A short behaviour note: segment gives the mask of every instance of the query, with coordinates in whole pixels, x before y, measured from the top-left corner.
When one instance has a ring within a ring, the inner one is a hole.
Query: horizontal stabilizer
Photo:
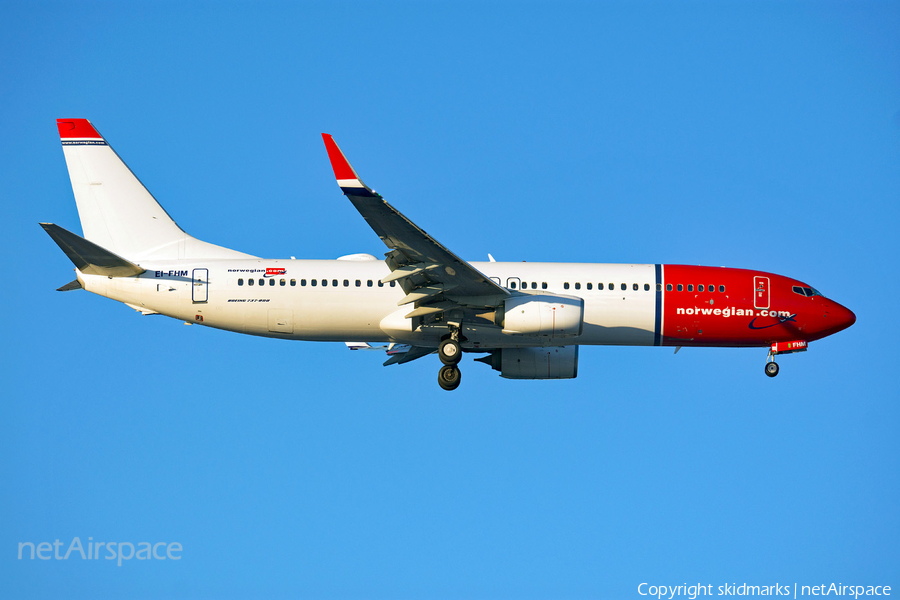
[[[80,282],[76,279],[60,287],[55,291],[70,291],[80,289],[84,289]]]
[[[122,277],[139,275],[146,270],[107,250],[96,244],[52,223],[39,223],[43,228],[57,244],[81,273],[90,274],[105,275],[111,277]]]

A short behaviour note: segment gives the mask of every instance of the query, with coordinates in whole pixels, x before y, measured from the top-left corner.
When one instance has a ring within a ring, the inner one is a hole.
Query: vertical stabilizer
[[[166,260],[210,258],[249,257],[249,255],[197,240],[184,232],[167,213],[87,119],[58,119],[57,124],[85,238],[114,253],[133,261],[144,259]]]

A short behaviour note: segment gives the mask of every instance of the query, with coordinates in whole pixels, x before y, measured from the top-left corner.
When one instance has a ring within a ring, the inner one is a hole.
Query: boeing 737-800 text
[[[378,349],[388,353],[385,365],[401,364],[436,352],[440,359],[439,386],[450,391],[462,380],[458,365],[464,352],[484,354],[478,359],[512,379],[563,379],[576,377],[579,345],[768,347],[765,374],[774,377],[778,372],[775,355],[806,350],[808,343],[847,328],[856,321],[853,313],[804,282],[774,274],[742,269],[656,264],[466,262],[435,240],[364,184],[330,135],[322,135],[339,187],[388,248],[384,260],[362,253],[331,260],[264,259],[201,241],[182,231],[87,119],[58,119],[58,127],[83,231],[83,238],[50,222],[41,225],[76,266],[76,279],[59,290],[83,289],[124,303],[145,315],[161,314],[191,323],[254,335],[297,340],[345,342],[351,349]]]

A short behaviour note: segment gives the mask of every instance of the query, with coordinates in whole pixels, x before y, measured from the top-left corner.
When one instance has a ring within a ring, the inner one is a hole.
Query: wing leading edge
[[[511,294],[437,241],[384,200],[382,196],[364,184],[331,136],[323,133],[323,138],[336,179],[343,192],[389,249],[385,261],[392,271],[383,282],[396,280],[407,295],[397,305],[416,304],[413,310],[408,316],[417,316],[444,311],[455,305],[482,307],[496,306]]]

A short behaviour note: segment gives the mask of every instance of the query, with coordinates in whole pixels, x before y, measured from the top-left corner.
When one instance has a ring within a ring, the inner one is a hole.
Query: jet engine
[[[547,295],[525,295],[508,298],[496,312],[495,323],[502,328],[504,334],[557,337],[574,337],[581,334],[583,328],[584,302],[583,298]]]
[[[569,379],[577,377],[578,346],[555,347],[507,348],[494,350],[489,355],[475,360],[489,365],[495,370],[499,371],[502,377],[510,379]]]

